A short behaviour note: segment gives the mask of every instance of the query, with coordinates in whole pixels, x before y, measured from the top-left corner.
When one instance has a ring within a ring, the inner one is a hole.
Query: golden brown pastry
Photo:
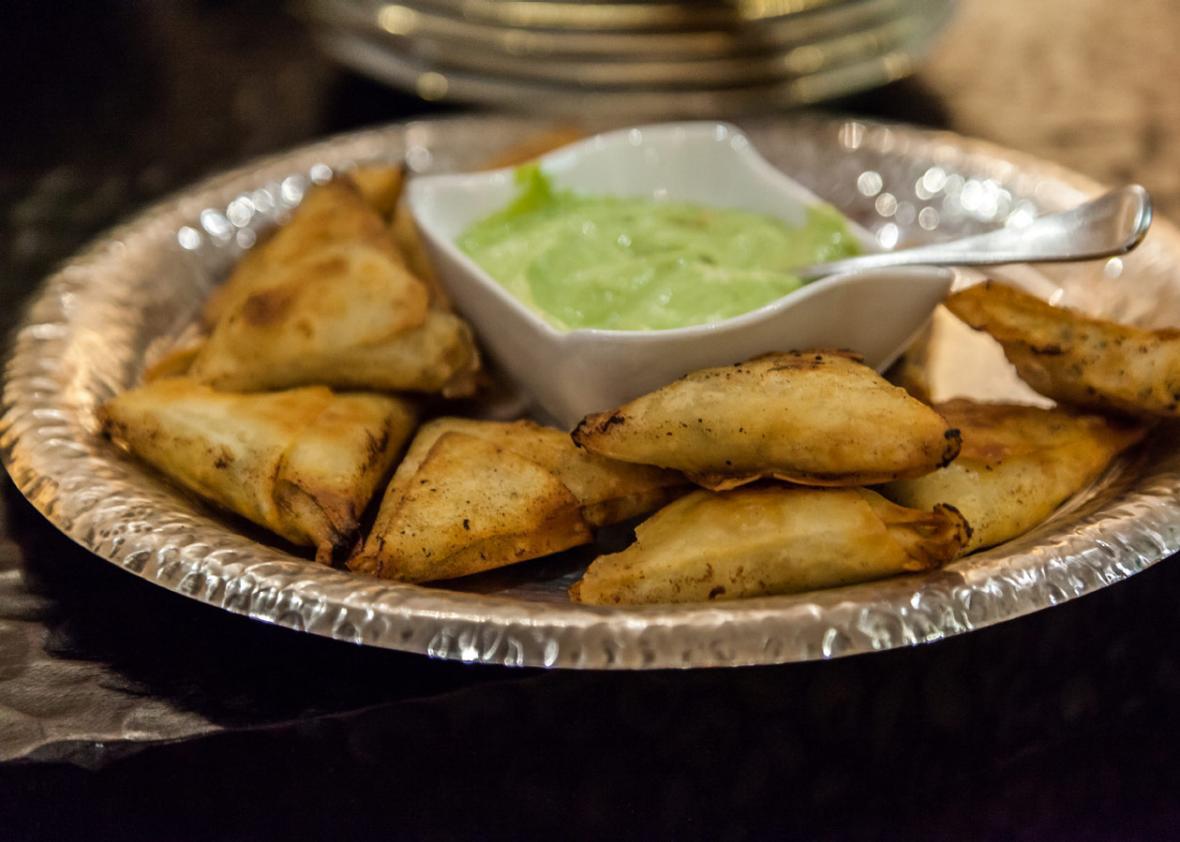
[[[438,437],[418,464],[401,465],[384,498],[375,523],[361,553],[348,563],[351,569],[387,578],[415,582],[456,578],[553,553],[591,540],[590,528],[581,515],[581,504],[563,483],[538,464],[483,439],[461,433],[448,432]]]
[[[965,553],[1000,543],[1023,533],[1049,517],[1055,509],[1097,477],[1118,454],[1142,438],[1146,428],[1097,416],[1015,405],[978,403],[959,399],[936,406],[941,414],[962,433],[962,448],[956,460],[944,468],[919,478],[894,482],[880,489],[888,497],[906,506],[925,510],[941,503],[952,505],[964,515],[973,530]]]
[[[1021,377],[1036,391],[1060,403],[1098,410],[1114,410],[1143,417],[1180,418],[1180,330],[1170,329],[1151,331],[1092,318],[1067,308],[1056,307],[1011,287],[990,281],[966,289],[951,296],[946,303],[951,312],[975,329],[985,331],[998,341]]]
[[[594,526],[616,523],[656,509],[683,491],[687,481],[677,473],[652,467],[624,463],[594,455],[576,447],[565,432],[529,421],[497,422],[444,416],[421,426],[401,464],[393,486],[408,480],[439,437],[450,432],[462,433],[482,439],[541,466],[566,485],[582,506],[585,519]]]
[[[413,430],[416,416],[411,405],[395,397],[364,394],[335,394],[321,386],[268,394],[244,395],[224,393],[183,378],[162,379],[116,396],[101,409],[104,430],[170,479],[215,504],[240,515],[298,545],[315,547],[318,561],[326,562],[355,545],[359,517]]]
[[[429,292],[432,307],[445,310],[451,309],[451,305],[439,278],[431,263],[417,226],[407,205],[403,201],[395,210],[391,224],[391,232],[402,258],[414,276],[422,280]]]
[[[289,267],[334,245],[366,245],[382,253],[395,263],[404,263],[382,216],[368,205],[355,184],[345,176],[328,183],[311,187],[288,221],[272,233],[269,238],[246,253],[237,264],[227,281],[213,291],[204,308],[203,317],[207,325],[216,325],[225,311],[232,309],[251,294],[283,282]]]
[[[227,308],[188,371],[191,377],[223,390],[254,391],[320,384],[341,388],[379,391],[464,392],[480,363],[471,330],[458,315],[429,309],[426,288],[403,267],[367,245],[334,245],[286,269],[282,279]]]
[[[636,528],[636,541],[624,551],[596,559],[569,592],[574,601],[595,604],[630,604],[695,602],[800,592],[935,568],[957,556],[968,537],[966,521],[951,507],[939,506],[928,512],[903,508],[866,489],[819,489],[770,485],[719,493],[697,491],[668,505]]]
[[[391,217],[401,197],[405,179],[404,167],[400,165],[374,165],[362,165],[350,171],[344,176],[354,184],[367,204],[387,220]]]
[[[591,452],[614,459],[681,470],[700,485],[716,490],[733,488],[767,476],[814,486],[853,486],[924,474],[951,461],[959,449],[958,433],[934,411],[890,384],[848,352],[809,351],[771,354],[741,364],[698,371],[614,410],[586,417],[572,433],[574,441]]]

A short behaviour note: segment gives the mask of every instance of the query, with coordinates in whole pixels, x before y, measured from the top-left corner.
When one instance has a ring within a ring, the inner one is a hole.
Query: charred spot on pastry
[[[279,287],[260,291],[249,296],[242,305],[242,315],[247,323],[253,326],[263,327],[280,322],[290,307],[294,297],[294,291],[290,288]]]
[[[941,461],[938,467],[944,467],[952,462],[958,455],[962,446],[962,438],[960,430],[956,428],[950,428],[944,432],[945,445]]]

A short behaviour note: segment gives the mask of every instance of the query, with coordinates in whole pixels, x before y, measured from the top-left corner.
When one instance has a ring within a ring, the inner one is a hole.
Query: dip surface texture
[[[555,189],[536,165],[517,170],[520,193],[507,207],[472,225],[458,238],[458,246],[506,289],[561,329],[661,330],[715,322],[755,310],[799,288],[803,282],[789,270],[794,267],[858,254],[859,247],[840,216],[826,205],[810,209],[804,226],[791,227],[774,217],[740,210],[715,208],[684,202],[605,196],[586,196]]]

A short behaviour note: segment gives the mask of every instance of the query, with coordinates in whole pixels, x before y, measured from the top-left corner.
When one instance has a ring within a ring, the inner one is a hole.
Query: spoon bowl
[[[990,266],[1019,263],[1069,262],[1104,258],[1129,253],[1144,239],[1152,221],[1152,204],[1147,190],[1139,185],[1131,185],[1111,191],[1066,211],[1039,217],[1024,227],[1004,228],[978,235],[908,249],[864,255],[795,269],[801,278],[817,278],[841,272],[918,265]]]

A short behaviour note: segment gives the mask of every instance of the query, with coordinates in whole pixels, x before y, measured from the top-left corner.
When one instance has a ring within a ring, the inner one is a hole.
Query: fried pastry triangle
[[[698,491],[673,502],[636,528],[636,541],[624,551],[596,559],[569,592],[574,601],[595,604],[630,604],[696,602],[808,591],[934,568],[957,556],[968,537],[967,523],[952,507],[940,506],[928,512],[903,508],[866,489],[821,489],[768,485],[720,493]]]
[[[952,505],[966,517],[973,530],[965,552],[995,545],[1021,534],[1047,518],[1059,506],[1098,476],[1116,455],[1142,438],[1145,427],[1096,416],[1019,405],[977,403],[961,399],[937,405],[939,412],[962,432],[962,448],[957,459],[946,467],[922,477],[890,483],[882,488],[883,494],[903,505],[923,509],[942,503]]]
[[[319,384],[351,389],[466,393],[480,362],[469,326],[455,314],[428,309],[426,288],[403,267],[365,245],[334,246],[289,268],[284,281],[251,294],[227,310],[196,357],[188,374],[219,389],[253,391]]]
[[[562,482],[536,463],[483,439],[462,433],[447,432],[436,439],[420,462],[401,465],[384,498],[377,519],[361,553],[348,563],[351,569],[383,577],[415,582],[456,578],[553,553],[591,540],[591,531],[581,515],[579,502]]]
[[[317,559],[326,562],[354,546],[359,517],[414,428],[415,413],[410,404],[394,397],[362,394],[335,394],[322,386],[269,394],[243,395],[224,393],[183,378],[165,378],[118,395],[101,408],[104,430],[127,445],[131,452],[185,488],[226,509],[240,515],[298,545],[315,546]]]
[[[394,483],[408,479],[439,437],[451,431],[476,437],[516,454],[546,469],[570,490],[582,506],[585,519],[592,526],[612,524],[654,510],[680,493],[686,484],[685,479],[677,473],[647,466],[626,463],[594,455],[576,447],[565,432],[527,420],[500,422],[444,416],[421,426],[404,458]]]
[[[853,486],[924,474],[950,461],[958,451],[958,434],[934,411],[890,384],[848,352],[809,351],[771,354],[733,366],[700,370],[614,410],[586,417],[572,434],[574,441],[591,452],[614,459],[682,470],[701,486],[716,490],[730,489],[766,476],[814,486]]]
[[[288,221],[272,233],[265,241],[246,252],[224,284],[214,290],[202,312],[206,325],[215,325],[225,312],[239,304],[247,296],[283,281],[290,267],[334,245],[366,245],[380,252],[395,263],[402,264],[402,258],[381,215],[367,203],[355,184],[346,176],[324,184],[311,187]]]
[[[1180,418],[1180,330],[1168,329],[1152,331],[1088,317],[1074,310],[1054,306],[1014,288],[989,281],[968,288],[949,297],[945,306],[970,327],[986,332],[997,340],[1022,379],[1035,390],[1059,403],[1097,410],[1112,410],[1142,417]]]

